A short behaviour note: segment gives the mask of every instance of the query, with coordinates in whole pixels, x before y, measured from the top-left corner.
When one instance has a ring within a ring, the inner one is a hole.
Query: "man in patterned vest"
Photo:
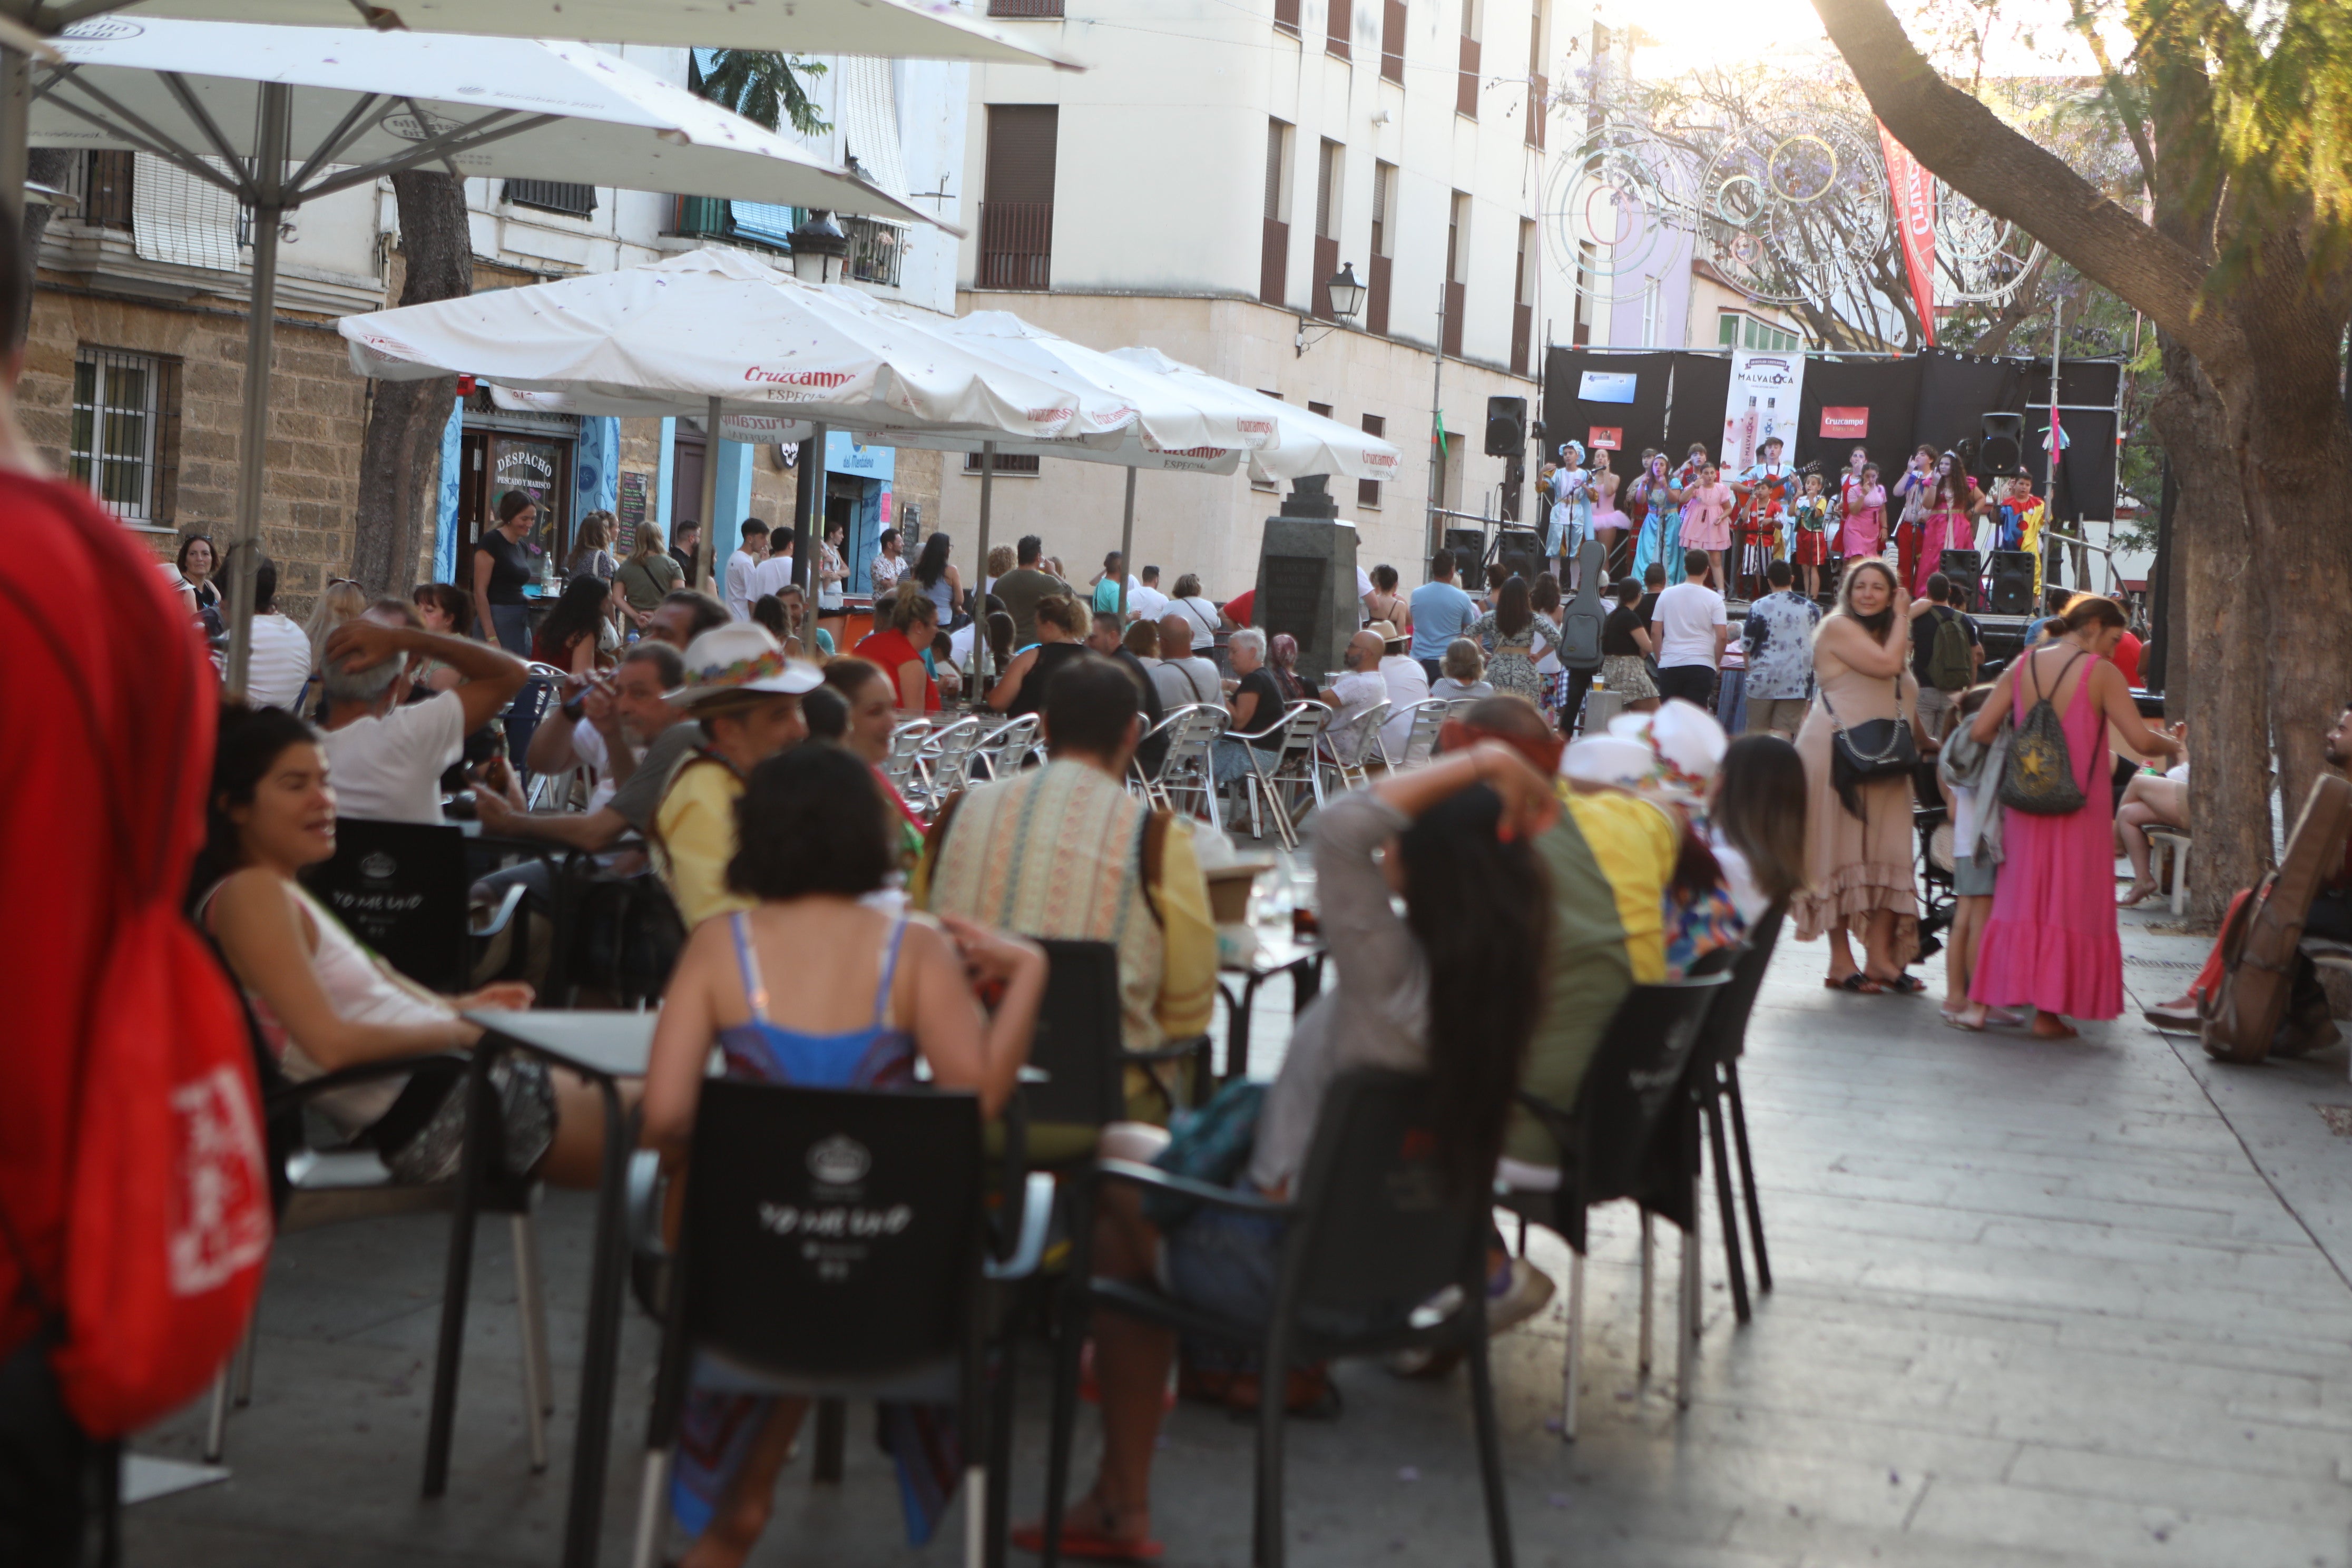
[[[919,909],[961,916],[1029,937],[1108,942],[1117,949],[1125,1048],[1142,1052],[1207,1030],[1215,994],[1216,946],[1206,889],[1187,823],[1150,808],[1121,783],[1139,738],[1139,693],[1129,669],[1091,652],[1061,666],[1048,684],[1041,720],[1050,758],[1046,766],[974,788],[951,803],[933,826],[910,890]]]

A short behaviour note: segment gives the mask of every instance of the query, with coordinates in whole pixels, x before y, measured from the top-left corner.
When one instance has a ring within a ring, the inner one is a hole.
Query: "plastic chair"
[[[1523,1090],[1519,1101],[1551,1135],[1558,1158],[1559,1185],[1550,1192],[1497,1186],[1497,1202],[1521,1216],[1556,1230],[1571,1248],[1561,1428],[1564,1441],[1576,1436],[1578,1379],[1580,1374],[1586,1210],[1604,1201],[1656,1194],[1651,1178],[1653,1147],[1676,1110],[1687,1107],[1685,1076],[1709,1008],[1731,980],[1721,973],[1632,988],[1621,1003],[1595,1050],[1573,1109],[1562,1109]],[[1688,1405],[1688,1356],[1696,1331],[1698,1258],[1696,1206],[1686,1187],[1677,1219],[1685,1219],[1677,1360],[1677,1405]],[[1646,1372],[1651,1318],[1650,1264],[1645,1226],[1641,1310],[1641,1364]]]
[[[1367,786],[1370,782],[1369,764],[1375,761],[1384,761],[1378,732],[1390,715],[1391,704],[1384,700],[1344,723],[1336,723],[1326,729],[1322,751],[1318,754],[1325,776],[1336,775],[1341,792]]]
[[[1108,942],[1036,938],[1049,959],[1048,978],[1027,1063],[1043,1076],[1024,1084],[1019,1094],[1029,1126],[1032,1163],[1055,1163],[1064,1158],[1050,1145],[1069,1141],[1055,1129],[1096,1129],[1128,1117],[1126,1074],[1130,1066],[1143,1068],[1171,1111],[1181,1108],[1179,1095],[1156,1069],[1162,1064],[1191,1059],[1194,1064],[1196,1099],[1208,1084],[1213,1066],[1209,1035],[1169,1041],[1150,1051],[1130,1052],[1125,1048],[1117,948]]]
[[[373,950],[403,974],[443,994],[457,994],[470,989],[474,941],[486,941],[503,931],[521,901],[523,888],[510,885],[499,905],[476,915],[469,908],[471,884],[464,833],[457,826],[381,821],[346,816],[338,819],[336,853],[329,859],[303,871],[302,884]]]
[[[2159,825],[2149,826],[2144,830],[2150,846],[2151,870],[2160,887],[2166,887],[2172,915],[2177,919],[2184,912],[2187,889],[2185,872],[2191,839],[2187,832]],[[2168,887],[2164,868],[2169,863]]]
[[[1076,1242],[1057,1347],[1043,1563],[1056,1565],[1075,1424],[1079,1363],[1087,1317],[1097,1306],[1183,1332],[1258,1351],[1261,1358],[1253,1563],[1259,1568],[1279,1568],[1284,1560],[1284,1387],[1289,1367],[1315,1361],[1412,1348],[1459,1349],[1467,1360],[1492,1557],[1499,1568],[1510,1568],[1513,1552],[1488,1359],[1485,1257],[1490,1220],[1485,1192],[1448,1194],[1433,1163],[1428,1079],[1416,1075],[1360,1069],[1339,1076],[1329,1087],[1293,1203],[1281,1203],[1127,1162],[1103,1161],[1078,1185],[1071,1228]],[[1263,1324],[1230,1319],[1147,1286],[1091,1277],[1091,1215],[1096,1187],[1106,1181],[1188,1196],[1205,1205],[1285,1221],[1274,1310]]]
[[[820,1400],[859,1398],[957,1404],[965,1468],[966,1564],[979,1568],[1003,1523],[988,1482],[1007,1456],[988,1453],[988,1432],[1009,1430],[1010,1366],[998,1370],[994,1420],[983,1426],[991,1311],[984,1283],[1032,1274],[1044,1249],[1051,1187],[1043,1174],[1027,1184],[1017,1245],[1002,1264],[988,1258],[982,1126],[976,1100],[968,1093],[865,1092],[714,1079],[701,1088],[676,1248],[672,1254],[633,1561],[641,1568],[659,1563],[673,1444],[692,1373],[722,1373],[735,1388]]]

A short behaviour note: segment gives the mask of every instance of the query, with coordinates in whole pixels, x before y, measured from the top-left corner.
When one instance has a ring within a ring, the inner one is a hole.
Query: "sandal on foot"
[[[1955,1013],[1943,1013],[1942,1020],[1948,1026],[1965,1032],[1982,1033],[1986,1026],[1983,1023],[1970,1022],[1962,1015]]]
[[[1906,994],[1915,994],[1922,993],[1927,989],[1927,983],[1919,977],[1905,972],[1891,977],[1873,982],[1881,989]]]
[[[2119,910],[2136,908],[2147,898],[2161,893],[2158,884],[2152,882],[2135,882],[2118,900],[2116,906]]]
[[[1824,979],[1825,988],[1864,994],[1878,994],[1885,987],[1858,970],[1840,979]]]
[[[1164,1544],[1156,1540],[1118,1537],[1064,1527],[1058,1546],[1061,1556],[1090,1561],[1124,1562],[1147,1562],[1159,1559],[1164,1552]],[[1026,1552],[1042,1552],[1045,1544],[1043,1525],[1015,1527],[1009,1535],[1011,1544]]]

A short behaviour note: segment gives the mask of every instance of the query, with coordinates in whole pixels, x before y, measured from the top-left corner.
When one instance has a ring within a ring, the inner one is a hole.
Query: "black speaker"
[[[1983,553],[1974,550],[1948,550],[1941,553],[1937,568],[1948,580],[1954,603],[1963,609],[1971,609],[1981,588],[1983,572]]]
[[[1978,473],[1992,477],[2019,475],[2024,473],[2022,440],[2023,416],[2016,413],[1995,413],[1982,416],[1983,438],[1979,448]]]
[[[1444,547],[1454,553],[1457,573],[1465,578],[1478,574],[1483,568],[1486,536],[1480,529],[1449,528],[1444,531]]]
[[[1990,613],[2006,616],[2029,616],[2036,613],[2033,589],[2035,559],[2031,552],[1998,551],[1992,552],[1990,571],[1992,581],[1988,607]]]
[[[1497,395],[1487,398],[1486,426],[1484,450],[1486,456],[1507,457],[1523,453],[1527,444],[1527,398]]]
[[[1496,558],[1509,564],[1523,563],[1528,567],[1525,574],[1530,577],[1548,568],[1540,534],[1530,531],[1506,529],[1498,532],[1496,540]]]

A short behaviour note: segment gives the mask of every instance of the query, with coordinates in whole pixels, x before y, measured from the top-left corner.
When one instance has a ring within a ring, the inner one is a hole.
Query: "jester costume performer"
[[[1580,443],[1569,441],[1560,447],[1560,463],[1553,477],[1553,500],[1545,543],[1546,554],[1560,563],[1559,571],[1563,588],[1569,584],[1570,568],[1590,530],[1594,504],[1591,475],[1584,466],[1586,451]]]
[[[1767,459],[1752,465],[1734,478],[1732,485],[1740,500],[1734,525],[1734,538],[1739,552],[1734,580],[1740,596],[1752,600],[1765,592],[1765,574],[1771,560],[1788,555],[1787,521],[1798,481],[1791,467],[1778,460],[1779,442],[1767,443]]]

